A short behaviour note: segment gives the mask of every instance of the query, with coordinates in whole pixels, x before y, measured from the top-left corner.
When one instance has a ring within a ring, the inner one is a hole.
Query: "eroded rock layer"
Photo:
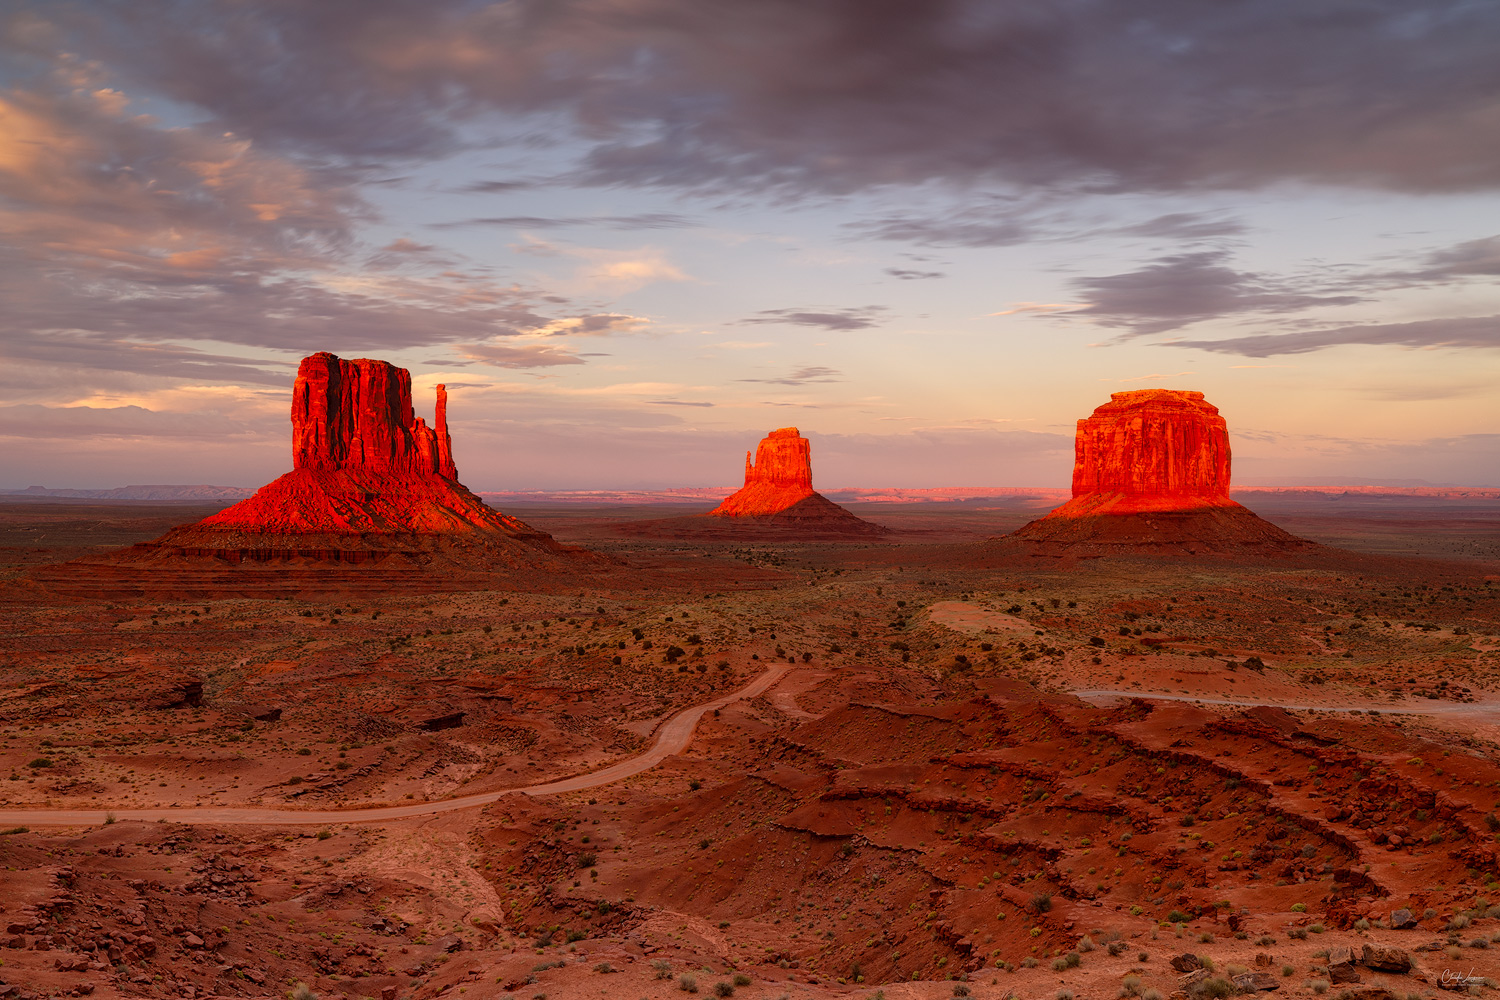
[[[1261,518],[1229,497],[1231,458],[1226,421],[1201,392],[1157,389],[1112,394],[1111,400],[1077,423],[1072,500],[1008,536],[1047,554],[1098,555],[1111,553],[1192,554],[1254,550],[1289,551],[1314,547]]]

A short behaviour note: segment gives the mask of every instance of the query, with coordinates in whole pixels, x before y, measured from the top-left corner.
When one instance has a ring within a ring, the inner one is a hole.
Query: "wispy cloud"
[[[840,376],[844,374],[836,369],[820,366],[808,366],[793,371],[784,376],[768,378],[744,378],[737,381],[791,386],[844,381]]]
[[[869,306],[825,310],[789,308],[764,310],[751,317],[737,321],[742,324],[779,324],[816,327],[834,331],[848,331],[871,328],[878,325],[882,313],[887,310],[884,306],[873,305]]]

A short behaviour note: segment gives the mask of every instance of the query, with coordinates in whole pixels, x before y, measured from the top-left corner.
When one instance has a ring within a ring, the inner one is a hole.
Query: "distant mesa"
[[[1243,552],[1247,550],[1290,551],[1315,547],[1262,519],[1229,497],[1231,455],[1226,421],[1200,391],[1154,389],[1115,393],[1089,417],[1078,421],[1071,501],[1006,537],[1031,543],[1042,551],[1059,554]]]
[[[109,566],[129,566],[148,591],[180,575],[178,590],[198,585],[211,589],[278,588],[273,576],[291,569],[302,571],[286,579],[291,588],[325,582],[342,586],[354,580],[327,572],[332,568],[369,567],[357,582],[373,586],[414,584],[443,590],[472,584],[499,570],[534,576],[563,570],[601,557],[557,543],[552,537],[490,507],[458,482],[446,417],[446,388],[438,385],[434,427],[414,415],[409,372],[378,359],[345,360],[324,352],[302,359],[294,386],[291,413],[294,469],[242,501],[196,523],[175,528],[157,540],[94,559],[75,560],[64,568],[87,563],[103,579]],[[34,574],[55,589],[68,583],[56,578],[58,567]],[[209,582],[203,571],[238,570]]]
[[[753,454],[746,452],[744,485],[707,514],[629,523],[618,526],[620,533],[687,538],[719,538],[731,540],[749,533],[792,540],[815,540],[888,534],[888,529],[864,520],[826,498],[812,488],[810,444],[794,426],[771,431],[760,443]]]

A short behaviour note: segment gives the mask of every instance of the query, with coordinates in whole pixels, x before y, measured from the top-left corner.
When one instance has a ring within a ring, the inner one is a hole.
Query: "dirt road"
[[[606,785],[643,772],[686,748],[702,715],[740,700],[752,699],[766,693],[791,669],[789,665],[771,666],[747,686],[715,700],[680,711],[661,726],[651,747],[643,754],[593,772],[539,784],[404,806],[326,810],[231,807],[178,807],[143,809],[80,809],[0,808],[0,826],[71,826],[103,824],[111,813],[116,820],[157,821],[227,825],[311,825],[380,822],[444,813],[488,804],[511,794],[543,795],[584,790]]]

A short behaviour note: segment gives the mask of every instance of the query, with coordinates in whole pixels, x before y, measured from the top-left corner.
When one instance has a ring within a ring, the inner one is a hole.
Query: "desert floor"
[[[0,996],[284,997],[300,983],[322,998],[647,997],[856,998],[1214,996],[1256,972],[1282,996],[1432,997],[1500,975],[1500,511],[1492,500],[1279,494],[1252,506],[1287,529],[1337,548],[1272,559],[1027,559],[988,541],[1047,510],[1049,498],[850,505],[892,532],[880,540],[798,542],[774,533],[686,540],[633,530],[634,522],[683,515],[682,506],[560,503],[505,509],[560,538],[616,557],[608,567],[542,591],[501,578],[488,590],[157,599],[61,597],[27,577],[35,567],[151,538],[214,508],[87,502],[0,502],[0,982]]]

